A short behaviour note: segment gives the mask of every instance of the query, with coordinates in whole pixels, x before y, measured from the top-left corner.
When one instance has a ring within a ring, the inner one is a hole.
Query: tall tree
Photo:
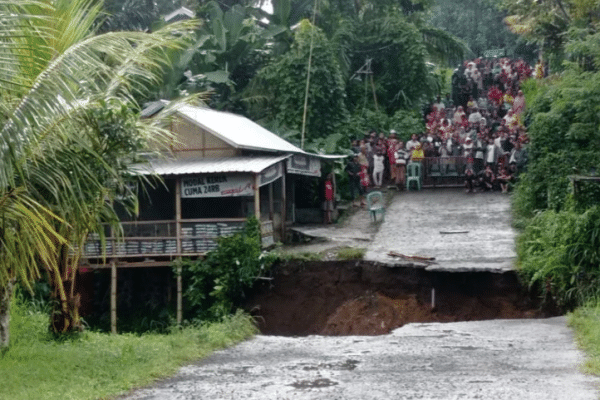
[[[565,53],[565,47],[574,36],[579,37],[597,33],[600,22],[600,5],[597,1],[577,0],[549,0],[545,1],[529,0],[503,0],[501,4],[508,14],[505,21],[511,30],[526,39],[537,44],[552,64],[553,69],[558,70],[563,68],[563,62],[565,58],[569,58],[571,54]]]
[[[0,216],[2,223],[0,230],[0,347],[7,348],[9,341],[10,302],[14,284],[19,281],[27,287],[46,270],[55,286],[61,319],[56,325],[62,332],[80,328],[74,310],[78,306],[72,287],[77,258],[88,231],[102,232],[101,223],[114,216],[109,200],[115,197],[116,190],[124,185],[118,162],[106,158],[105,149],[98,145],[99,135],[91,122],[97,110],[105,109],[107,104],[128,104],[135,109],[132,95],[142,87],[155,84],[163,65],[165,48],[184,46],[186,34],[193,25],[189,23],[180,23],[151,34],[139,32],[117,32],[94,36],[93,28],[102,7],[94,0],[24,0],[0,2],[0,35],[5,38],[0,43],[0,197]],[[135,126],[141,138],[160,136],[162,131],[153,125],[136,122]]]
[[[345,99],[344,81],[333,48],[321,30],[311,24],[308,20],[303,20],[296,32],[295,39],[289,51],[259,71],[248,94],[248,98],[253,107],[252,111],[254,118],[275,121],[289,129],[300,131],[302,127],[304,115],[303,105],[305,100],[307,76],[309,72],[309,55],[312,49],[310,68],[310,84],[308,94],[308,105],[306,119],[307,138],[321,137],[339,130],[348,117]]]
[[[525,39],[510,31],[504,20],[507,15],[506,11],[501,10],[497,2],[489,0],[476,0],[472,1],[460,0],[438,0],[430,13],[430,24],[444,30],[463,40],[472,52],[472,56],[477,57],[483,56],[486,50],[495,49],[505,49],[507,54],[514,57],[522,57],[531,62],[536,58],[536,46],[528,43]]]

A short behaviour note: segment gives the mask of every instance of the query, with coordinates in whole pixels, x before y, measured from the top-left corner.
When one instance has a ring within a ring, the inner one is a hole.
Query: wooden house
[[[263,245],[267,246],[286,239],[286,225],[295,222],[296,203],[302,200],[303,192],[296,190],[297,182],[321,177],[322,162],[334,159],[340,156],[326,156],[307,153],[257,124],[242,116],[201,107],[185,105],[178,107],[169,129],[173,134],[168,150],[149,160],[148,164],[133,168],[138,175],[162,177],[161,182],[138,190],[140,208],[138,215],[131,217],[123,216],[122,222],[124,237],[119,239],[109,236],[106,240],[106,258],[102,257],[102,247],[99,238],[92,238],[85,244],[83,264],[88,268],[112,268],[113,292],[116,296],[117,268],[170,266],[177,257],[201,257],[216,246],[215,237],[232,234],[241,229],[246,219],[253,215],[260,221]],[[150,118],[164,106],[166,102],[155,102],[145,109],[143,116]],[[178,277],[178,319],[181,320],[181,282]],[[116,299],[112,299],[113,321],[116,325]]]

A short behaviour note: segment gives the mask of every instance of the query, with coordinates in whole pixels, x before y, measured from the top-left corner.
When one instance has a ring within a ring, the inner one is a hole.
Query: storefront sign
[[[319,159],[315,157],[311,157],[306,155],[299,155],[297,154],[287,159],[287,172],[291,174],[296,174],[317,177],[321,177],[321,164]]]
[[[205,175],[182,179],[181,190],[181,198],[198,198],[221,197],[250,196],[254,196],[254,184],[252,175]]]
[[[278,179],[283,175],[283,170],[282,163],[280,162],[268,168],[261,173],[260,178],[260,185],[261,187],[268,184],[273,182]]]

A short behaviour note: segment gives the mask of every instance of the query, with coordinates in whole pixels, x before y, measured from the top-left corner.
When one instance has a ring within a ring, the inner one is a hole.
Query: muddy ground
[[[459,273],[428,271],[424,269],[392,267],[381,264],[361,261],[339,261],[335,262],[293,262],[276,266],[273,272],[273,280],[263,284],[248,298],[245,307],[257,320],[261,333],[269,335],[297,336],[314,334],[325,335],[383,335],[410,322],[444,322],[548,317],[557,314],[550,310],[542,309],[538,301],[523,289],[514,272],[496,273],[483,271]],[[435,288],[434,308],[432,306],[432,288]]]

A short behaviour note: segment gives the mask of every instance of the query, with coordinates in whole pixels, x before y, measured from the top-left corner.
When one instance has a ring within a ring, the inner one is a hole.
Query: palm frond
[[[423,36],[423,41],[427,49],[428,54],[431,56],[433,61],[444,62],[454,59],[462,60],[469,55],[473,54],[465,42],[449,33],[444,30],[429,26],[420,27],[420,30]]]

